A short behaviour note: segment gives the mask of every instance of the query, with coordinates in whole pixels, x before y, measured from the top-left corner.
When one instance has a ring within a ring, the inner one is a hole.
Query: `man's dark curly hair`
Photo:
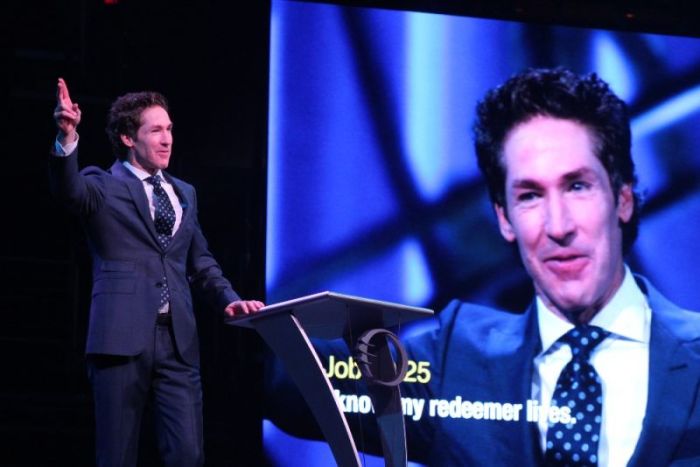
[[[578,75],[567,69],[552,69],[531,69],[512,77],[503,84],[491,90],[477,106],[476,113],[477,118],[473,128],[476,153],[480,169],[486,180],[491,201],[505,208],[506,204],[505,192],[506,168],[502,160],[503,146],[510,131],[516,126],[538,116],[545,116],[576,121],[589,129],[594,139],[595,154],[607,171],[616,201],[623,184],[629,184],[632,188],[634,199],[634,209],[631,219],[622,225],[623,237],[623,251],[627,253],[638,236],[640,196],[634,189],[637,181],[631,153],[631,137],[629,117],[626,104],[612,92],[608,85],[595,74]]]
[[[150,107],[159,106],[168,111],[168,104],[166,98],[159,93],[150,91],[145,91],[125,94],[116,99],[110,109],[108,116],[108,121],[106,131],[114,152],[120,160],[126,159],[128,152],[128,148],[121,140],[120,135],[126,135],[135,140],[138,128],[141,126],[141,115],[143,111]]]

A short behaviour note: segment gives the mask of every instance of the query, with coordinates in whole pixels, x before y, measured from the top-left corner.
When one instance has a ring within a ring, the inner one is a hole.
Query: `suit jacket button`
[[[157,288],[161,288],[163,287],[163,283],[161,282],[156,282],[155,285]]]

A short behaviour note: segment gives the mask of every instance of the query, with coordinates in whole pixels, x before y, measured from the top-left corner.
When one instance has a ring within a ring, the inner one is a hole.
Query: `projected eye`
[[[583,191],[589,189],[591,186],[591,184],[587,182],[581,181],[576,181],[570,184],[569,190],[574,192],[579,191]]]
[[[523,203],[532,202],[539,198],[540,196],[537,192],[531,191],[527,192],[519,193],[516,198],[518,202]]]

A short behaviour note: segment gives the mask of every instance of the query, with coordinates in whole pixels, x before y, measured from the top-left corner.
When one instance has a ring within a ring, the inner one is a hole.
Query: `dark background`
[[[213,252],[241,296],[264,299],[265,182],[269,22],[269,1],[260,0],[243,3],[221,0],[168,2],[161,0],[66,0],[13,2],[3,5],[0,39],[3,43],[0,124],[3,146],[0,194],[4,210],[0,259],[0,465],[89,465],[93,463],[93,417],[83,358],[90,285],[89,256],[78,224],[49,198],[46,170],[49,149],[56,134],[52,117],[57,77],[66,78],[73,100],[81,105],[81,165],[110,166],[113,160],[104,131],[106,112],[114,98],[128,91],[152,89],[169,97],[176,141],[170,171],[192,183],[198,190],[200,220]],[[259,387],[262,345],[250,332],[224,326],[201,302],[199,306],[205,409],[205,438],[208,465],[262,465]],[[335,2],[368,6],[385,6],[574,25],[697,35],[695,1],[525,0],[482,0],[455,2],[390,1]],[[143,435],[142,465],[157,465],[152,432],[147,420]]]
[[[3,240],[0,244],[0,365],[2,377],[0,395],[0,465],[91,465],[94,459],[92,402],[83,359],[90,285],[89,257],[80,225],[51,199],[47,184],[47,161],[56,130],[52,120],[57,77],[65,77],[74,102],[79,102],[84,115],[79,129],[81,165],[111,166],[113,159],[104,130],[108,108],[114,98],[126,92],[147,89],[160,91],[169,98],[174,128],[174,153],[169,171],[193,184],[198,190],[200,221],[211,248],[240,295],[249,298],[263,297],[267,72],[269,5],[262,1],[243,6],[227,1],[179,2],[123,0],[113,6],[97,0],[64,0],[51,2],[17,2],[7,17],[11,45],[3,66],[7,103],[2,110],[5,148],[2,169]],[[206,425],[206,447],[209,465],[258,464],[261,442],[258,394],[259,343],[252,333],[224,326],[211,310],[200,301],[197,308],[201,341]],[[151,425],[144,426],[142,465],[157,465]]]

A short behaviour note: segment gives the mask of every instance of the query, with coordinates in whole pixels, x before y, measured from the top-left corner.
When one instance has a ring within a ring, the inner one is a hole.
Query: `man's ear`
[[[626,223],[631,219],[634,212],[634,196],[632,188],[630,184],[626,184],[621,187],[618,195],[617,206],[617,213],[619,218],[621,222]]]
[[[516,237],[512,226],[509,220],[505,211],[505,208],[497,203],[494,203],[494,209],[496,213],[499,225],[499,228],[502,235],[508,242],[513,242]]]
[[[121,133],[120,138],[122,142],[126,147],[131,148],[134,146],[134,142],[132,138],[129,136]]]

